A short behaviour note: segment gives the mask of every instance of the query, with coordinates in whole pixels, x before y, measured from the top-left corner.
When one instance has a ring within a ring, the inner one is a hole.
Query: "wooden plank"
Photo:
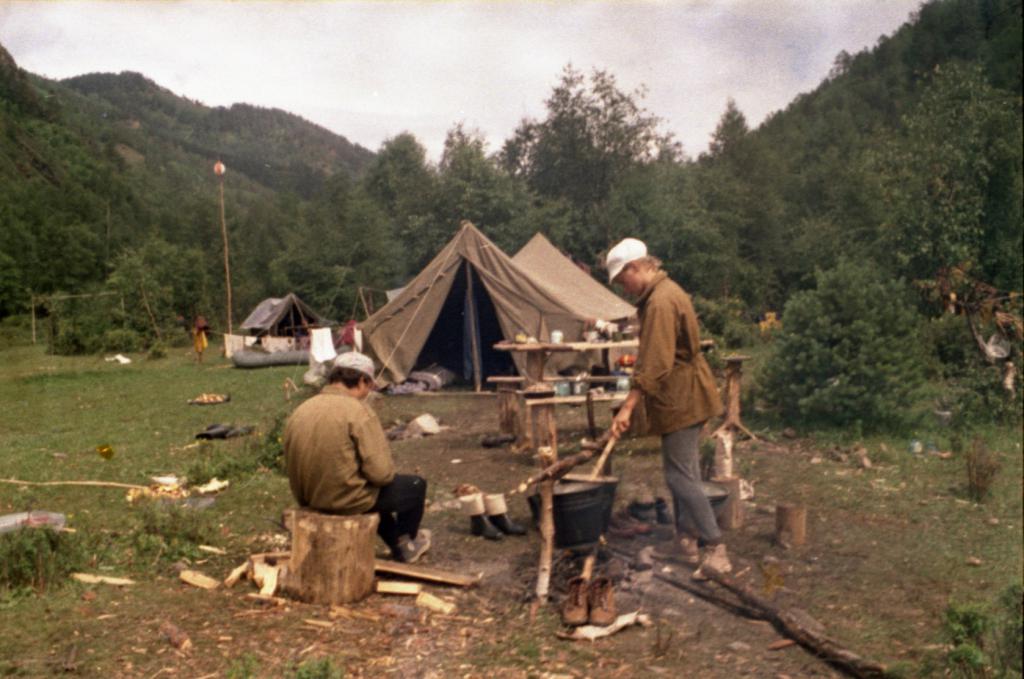
[[[471,575],[456,573],[428,567],[383,560],[375,560],[374,567],[376,572],[400,576],[432,582],[463,587],[472,587],[478,585],[482,578],[481,574]]]
[[[221,583],[217,580],[198,571],[192,570],[184,570],[179,573],[179,579],[187,584],[204,589],[209,590],[217,589]]]
[[[422,591],[423,585],[420,583],[398,581],[378,580],[376,584],[376,592],[382,594],[413,595],[417,595]]]

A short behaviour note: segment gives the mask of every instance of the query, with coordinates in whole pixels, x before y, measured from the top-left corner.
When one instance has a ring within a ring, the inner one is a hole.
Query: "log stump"
[[[291,528],[292,536],[291,556],[286,572],[282,573],[282,589],[301,601],[316,604],[335,605],[361,601],[374,590],[374,547],[379,517],[376,513],[350,516],[326,514],[306,509],[286,510],[286,524]]]
[[[797,547],[806,543],[806,526],[807,510],[805,506],[796,504],[778,504],[776,508],[776,542],[783,547]]]

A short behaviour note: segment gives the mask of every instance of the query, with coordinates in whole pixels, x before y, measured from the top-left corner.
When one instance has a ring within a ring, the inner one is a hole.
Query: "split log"
[[[455,609],[455,604],[450,602],[445,601],[427,592],[423,591],[418,594],[415,602],[417,606],[443,614],[451,614]]]
[[[379,516],[375,514],[348,516],[324,514],[304,509],[289,510],[292,515],[286,523],[292,526],[292,545],[290,561],[281,578],[282,589],[304,602],[330,605],[360,601],[372,592],[374,575],[374,547]]]
[[[376,584],[376,592],[380,594],[413,595],[418,595],[422,590],[422,584],[409,582],[378,580]]]
[[[805,506],[793,504],[779,504],[776,508],[776,533],[775,538],[777,543],[785,547],[797,547],[806,543],[806,524],[807,510]]]
[[[198,571],[192,570],[182,570],[179,574],[179,579],[185,583],[200,588],[208,590],[217,589],[221,583],[217,580]]]
[[[391,561],[375,560],[374,567],[376,572],[422,580],[430,582],[465,587],[473,587],[480,583],[482,578],[480,574],[473,575],[449,572],[440,569]]]
[[[713,478],[713,482],[725,487],[728,491],[728,498],[718,514],[717,521],[720,528],[726,530],[734,530],[743,526],[743,510],[741,496],[741,479],[737,477]]]
[[[825,634],[822,625],[802,611],[778,609],[732,578],[706,566],[702,570],[710,579],[736,595],[741,601],[759,611],[761,617],[770,621],[784,634],[828,662],[840,668],[855,677],[872,678],[885,676],[886,670],[884,665],[865,659],[843,647]]]

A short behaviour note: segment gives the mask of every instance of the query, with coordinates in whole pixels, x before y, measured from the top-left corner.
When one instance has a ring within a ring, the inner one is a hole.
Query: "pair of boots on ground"
[[[569,581],[567,594],[562,606],[561,615],[563,623],[568,626],[579,626],[587,623],[604,627],[612,624],[617,618],[612,582],[608,577],[598,577],[588,582],[581,577],[575,577]]]
[[[485,494],[481,492],[475,492],[458,498],[464,510],[470,517],[472,534],[492,540],[501,540],[504,534],[513,535],[525,535],[526,529],[512,521],[507,515],[507,506],[504,495],[500,493],[492,494]]]

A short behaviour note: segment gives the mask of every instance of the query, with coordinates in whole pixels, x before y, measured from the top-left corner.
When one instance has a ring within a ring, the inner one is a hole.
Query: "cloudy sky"
[[[0,42],[25,70],[55,79],[91,72],[137,71],[174,92],[213,106],[242,102],[294,112],[374,151],[386,139],[404,131],[413,132],[437,161],[447,132],[456,122],[483,132],[494,152],[524,117],[544,117],[544,103],[567,63],[587,72],[598,68],[612,73],[624,91],[646,86],[645,108],[664,119],[663,129],[673,132],[691,156],[703,151],[730,96],[754,125],[824,79],[837,53],[872,47],[881,35],[893,33],[917,7],[920,0],[832,0],[488,1],[353,2],[347,1],[274,2],[270,0],[132,1],[0,0]]]

